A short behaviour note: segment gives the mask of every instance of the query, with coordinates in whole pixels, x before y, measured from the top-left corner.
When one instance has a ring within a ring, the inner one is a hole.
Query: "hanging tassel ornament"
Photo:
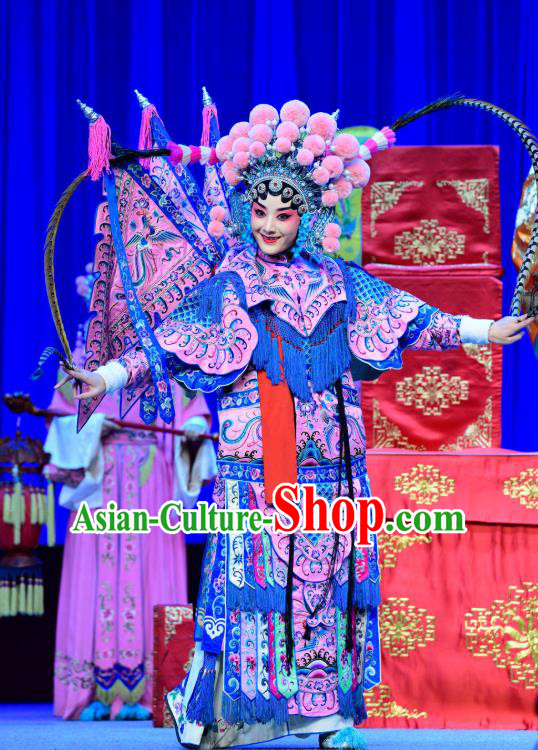
[[[55,545],[55,499],[54,486],[50,479],[47,482],[47,521],[46,519],[47,527],[47,544],[50,548]]]
[[[218,127],[218,118],[217,109],[205,86],[202,89],[203,106],[202,115],[203,128],[202,130],[201,145],[206,147],[210,145],[210,137],[211,117],[214,116]]]
[[[153,142],[151,126],[151,121],[154,115],[158,117],[158,113],[156,107],[135,88],[135,93],[139,104],[142,110],[141,122],[139,135],[138,150],[148,150],[153,148]],[[141,166],[146,170],[150,170],[150,157],[141,157],[139,160]]]
[[[98,115],[94,110],[79,99],[76,100],[89,122],[89,134],[88,153],[89,157],[88,170],[89,175],[93,181],[97,181],[102,175],[104,171],[110,172],[110,160],[112,157],[112,145],[111,132],[110,128],[102,116]]]
[[[19,467],[16,463],[12,468],[12,473],[14,484],[13,494],[11,500],[11,522],[13,525],[13,542],[15,546],[19,545],[21,541],[21,525],[24,521],[24,497],[23,497],[19,474]]]

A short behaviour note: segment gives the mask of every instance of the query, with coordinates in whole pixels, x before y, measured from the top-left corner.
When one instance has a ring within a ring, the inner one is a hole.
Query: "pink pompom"
[[[358,159],[346,166],[345,172],[345,176],[348,177],[354,188],[361,188],[367,185],[370,177],[370,167],[363,159]]]
[[[216,238],[221,237],[224,232],[225,228],[223,222],[214,220],[209,222],[207,230],[210,235]]]
[[[252,140],[256,141],[260,141],[265,144],[269,144],[273,136],[273,131],[270,127],[265,124],[259,124],[252,127],[249,131],[249,136]]]
[[[252,109],[249,116],[249,122],[251,126],[259,124],[267,124],[270,122],[275,125],[278,123],[278,112],[272,105],[264,104],[259,104]]]
[[[332,189],[323,191],[322,196],[322,204],[327,207],[332,207],[336,205],[339,199],[337,191]]]
[[[242,152],[248,152],[251,141],[248,137],[239,137],[233,142],[232,151],[235,154]]]
[[[392,147],[395,144],[396,140],[396,135],[392,129],[386,126],[381,129],[381,131],[385,136],[386,140],[387,138],[388,147]]]
[[[343,161],[337,156],[329,155],[322,160],[321,166],[327,169],[332,179],[340,176],[344,168]]]
[[[238,169],[244,169],[248,166],[249,162],[249,151],[240,151],[233,155],[233,162],[234,166]]]
[[[251,143],[249,148],[249,152],[253,157],[258,158],[262,157],[266,151],[266,147],[264,143],[260,141],[256,140]],[[258,127],[263,127],[261,126],[255,126]]]
[[[289,139],[293,144],[299,137],[299,129],[296,124],[290,121],[285,121],[280,124],[277,128],[276,133],[277,137],[284,137]]]
[[[340,244],[338,239],[334,237],[330,236],[325,236],[322,241],[322,247],[328,252],[336,252],[339,250]]]
[[[281,120],[286,121],[290,121],[299,127],[302,127],[307,121],[310,115],[310,110],[306,104],[299,100],[290,100],[283,105],[280,111]]]
[[[222,168],[222,172],[223,176],[230,185],[234,186],[238,184],[241,180],[241,176],[234,166],[232,161],[228,160],[223,163]]]
[[[290,140],[284,137],[280,137],[275,141],[274,146],[277,151],[283,154],[289,153],[292,145]]]
[[[320,156],[325,152],[326,146],[324,139],[318,135],[308,135],[303,142],[303,147],[309,150],[316,156]]]
[[[330,178],[330,175],[327,169],[323,167],[318,167],[313,171],[312,176],[313,180],[319,185],[326,185]]]
[[[334,184],[334,188],[337,192],[340,199],[344,199],[348,197],[351,193],[353,189],[353,186],[350,180],[344,177],[340,177]]]
[[[343,133],[336,136],[331,147],[331,152],[345,160],[351,160],[357,157],[359,152],[359,144],[356,138],[349,134]]]
[[[220,205],[216,205],[211,208],[209,214],[211,221],[223,221],[226,215],[226,209]]]
[[[230,131],[230,135],[234,138],[244,137],[248,136],[250,127],[249,123],[245,121],[241,121],[234,124]]]
[[[333,138],[336,131],[337,125],[336,121],[330,114],[319,112],[310,117],[307,123],[307,129],[310,134],[316,134],[322,137],[325,141]]]
[[[216,146],[216,152],[217,156],[220,161],[224,161],[229,158],[231,153],[234,140],[232,136],[228,135],[220,138]]]
[[[332,237],[338,239],[341,234],[341,228],[339,224],[332,222],[326,225],[324,232],[324,237]]]
[[[314,154],[309,150],[305,148],[302,148],[297,151],[296,158],[298,163],[302,166],[307,166],[311,165],[314,159]]]

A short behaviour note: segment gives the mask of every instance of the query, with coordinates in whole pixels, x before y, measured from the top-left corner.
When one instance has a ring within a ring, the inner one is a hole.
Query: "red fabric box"
[[[154,666],[153,691],[153,726],[158,727],[173,727],[172,719],[165,706],[164,699],[165,694],[178,685],[190,668],[194,652],[193,624],[193,610],[192,605],[155,605],[154,610],[154,650],[153,654]]]
[[[402,265],[448,265],[466,263],[500,263],[500,205],[498,175],[498,148],[493,146],[420,146],[416,147],[397,147],[373,156],[371,162],[371,181],[363,192],[362,228],[363,262],[394,263]]]
[[[473,729],[538,729],[535,701],[538,684],[535,636],[538,626],[538,454],[499,450],[420,454],[410,451],[369,451],[368,466],[373,494],[384,500],[389,518],[401,507],[414,511],[447,508],[464,510],[467,533],[450,534],[412,533],[407,535],[382,533],[377,536],[381,574],[380,638],[381,642],[381,684],[364,695],[369,717],[366,727]]]

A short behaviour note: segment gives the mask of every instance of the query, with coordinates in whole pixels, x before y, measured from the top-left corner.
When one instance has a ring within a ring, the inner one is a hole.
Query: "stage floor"
[[[52,708],[49,704],[18,705],[0,705],[0,750],[150,750],[161,748],[173,749],[178,747],[174,731],[170,729],[154,729],[150,722],[124,722],[110,721],[94,723],[63,721],[52,716]],[[530,731],[460,730],[371,730],[364,730],[369,750],[458,750],[538,750],[538,732]],[[289,738],[253,746],[262,750],[268,748],[318,748],[317,735],[306,739]]]

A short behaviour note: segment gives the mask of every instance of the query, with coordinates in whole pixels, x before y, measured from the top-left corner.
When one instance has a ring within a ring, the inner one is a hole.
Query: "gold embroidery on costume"
[[[538,509],[538,469],[530,469],[521,471],[519,475],[511,477],[504,481],[504,485],[503,494],[512,498],[512,499],[519,500],[520,504],[531,509]]]
[[[440,447],[440,450],[460,450],[466,448],[482,447],[487,448],[492,447],[492,397],[488,396],[483,414],[479,416],[477,420],[466,428],[464,434],[456,439],[456,441],[450,444],[445,444]]]
[[[484,218],[483,233],[490,234],[489,215],[489,178],[480,178],[478,179],[454,180],[440,180],[436,182],[438,187],[449,186],[454,189],[463,203],[465,205],[480,213]]]
[[[417,544],[432,544],[432,535],[407,534],[403,535],[397,534],[389,534],[381,531],[377,536],[378,550],[378,565],[380,569],[387,568],[395,568],[397,563],[397,556],[400,552]]]
[[[475,360],[485,368],[486,375],[486,379],[489,383],[493,381],[493,370],[492,347],[489,345],[463,344],[463,348],[467,356],[468,356]]]
[[[414,406],[426,416],[434,415],[438,416],[451,406],[458,405],[469,398],[469,382],[457,376],[452,376],[442,371],[440,366],[424,366],[420,372],[411,377],[406,377],[396,384],[396,400],[407,406]]]
[[[411,501],[415,502],[419,505],[431,505],[438,502],[441,497],[447,497],[455,492],[455,480],[446,476],[441,474],[439,470],[434,466],[419,463],[408,472],[404,472],[394,478],[394,489],[400,492],[404,495],[408,495]]]
[[[427,643],[435,641],[435,616],[427,614],[427,610],[409,603],[409,599],[405,597],[390,597],[379,607],[380,640],[383,648],[387,650],[392,656],[408,656],[410,652],[420,647],[426,647]]]
[[[396,702],[392,696],[392,691],[391,686],[381,683],[374,688],[364,692],[364,700],[367,711],[369,717],[400,718],[410,718],[414,719],[427,718],[427,712],[416,709],[407,709]]]
[[[184,619],[192,620],[192,608],[189,606],[167,606],[165,609],[165,646],[167,646],[169,641],[175,634],[177,626],[183,623]]]
[[[520,587],[514,585],[509,587],[509,596],[508,600],[496,599],[489,609],[483,608],[473,608],[465,616],[465,628],[466,646],[475,656],[492,658],[498,668],[508,670],[509,679],[515,684],[521,684],[527,689],[536,689],[538,685],[538,583],[523,582]]]
[[[373,448],[403,448],[420,451],[426,450],[425,445],[416,445],[410,442],[402,433],[399,427],[381,414],[379,403],[376,399],[373,399],[373,411],[372,415],[373,427]]]
[[[394,254],[403,259],[409,259],[418,264],[424,264],[433,263],[440,264],[464,254],[465,244],[465,236],[440,224],[436,219],[424,219],[410,231],[404,231],[394,237]]]
[[[379,217],[398,203],[403,193],[410,187],[423,187],[424,181],[380,181],[372,184],[370,190],[370,215],[371,237],[377,236],[376,222]]]

